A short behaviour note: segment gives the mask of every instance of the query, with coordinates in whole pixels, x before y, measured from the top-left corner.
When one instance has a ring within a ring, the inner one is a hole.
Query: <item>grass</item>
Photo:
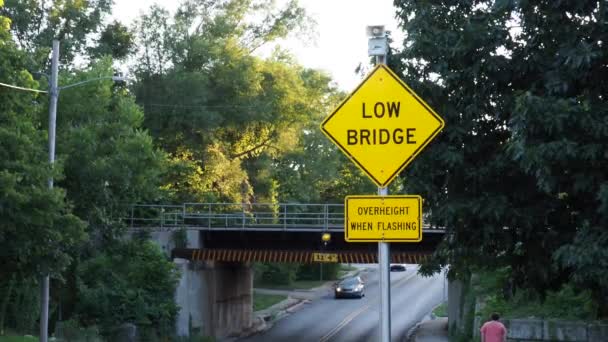
[[[281,295],[274,295],[260,294],[254,292],[253,299],[253,311],[257,311],[265,309],[277,303],[278,303],[287,298],[287,296]]]
[[[448,316],[447,309],[447,303],[445,302],[437,306],[433,311],[433,315],[437,317],[446,317]]]
[[[11,335],[8,335],[4,336],[0,336],[0,342],[37,342],[39,338],[33,337],[28,337]]]
[[[349,272],[357,270],[357,268],[353,266],[346,264],[342,264],[338,273],[338,278],[341,278],[345,276]]]

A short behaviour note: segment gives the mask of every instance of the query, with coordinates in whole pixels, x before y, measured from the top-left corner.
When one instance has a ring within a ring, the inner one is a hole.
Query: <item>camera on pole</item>
[[[368,42],[368,56],[385,56],[388,51],[388,40],[386,34],[385,27],[382,25],[375,25],[371,26],[367,26],[366,29],[367,36],[369,37]]]

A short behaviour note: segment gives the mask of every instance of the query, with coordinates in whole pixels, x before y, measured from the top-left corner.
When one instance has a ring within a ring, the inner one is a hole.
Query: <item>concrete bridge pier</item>
[[[185,259],[175,258],[174,262],[180,271],[181,277],[175,295],[175,300],[180,309],[176,322],[176,332],[179,336],[202,335],[220,338],[237,334],[250,327],[252,323],[253,305],[253,272],[251,263],[246,262],[191,261]],[[189,230],[187,234],[187,247],[192,248],[202,248],[199,231]],[[153,238],[167,251],[172,249],[171,239],[162,234]]]
[[[253,303],[253,271],[250,263],[224,262],[207,262],[207,267],[205,267],[203,273],[207,286],[207,301],[208,305],[205,310],[204,325],[211,328],[209,334],[214,337],[219,338],[238,334],[252,325]]]
[[[252,325],[252,300],[253,272],[250,263],[222,262],[199,262],[180,259],[173,260],[181,271],[181,278],[176,293],[176,303],[181,307],[176,322],[176,333],[181,336],[198,335],[200,334],[220,338],[238,334]]]

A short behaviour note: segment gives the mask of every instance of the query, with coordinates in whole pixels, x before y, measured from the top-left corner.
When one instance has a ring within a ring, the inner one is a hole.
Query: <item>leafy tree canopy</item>
[[[168,178],[166,186],[177,199],[195,201],[215,200],[239,202],[276,200],[281,187],[273,170],[284,154],[297,148],[303,131],[319,118],[319,113],[326,113],[334,91],[329,84],[330,79],[320,72],[306,69],[294,62],[291,56],[278,48],[267,60],[256,56],[251,53],[263,44],[285,36],[306,22],[305,14],[295,1],[280,9],[273,8],[271,1],[223,1],[204,3],[186,0],[172,18],[161,8],[155,7],[141,17],[135,29],[139,47],[140,64],[135,67],[141,81],[135,87],[135,93],[146,114],[145,125],[165,149],[171,153],[175,173]],[[251,20],[257,16],[264,18],[261,22]]]
[[[57,153],[63,159],[66,177],[59,185],[65,188],[70,199],[74,204],[74,212],[89,223],[91,229],[104,236],[110,238],[121,232],[122,223],[120,219],[126,216],[129,204],[155,201],[162,195],[159,190],[161,177],[166,159],[165,154],[154,146],[151,136],[142,127],[144,118],[143,113],[127,90],[122,85],[114,85],[111,80],[98,80],[61,91],[58,109]],[[86,70],[70,73],[62,73],[60,77],[61,83],[68,84],[112,75],[111,59],[103,59]]]
[[[608,35],[606,23],[607,7],[605,1],[402,1],[394,2],[407,36],[401,52],[391,61],[392,67],[401,72],[406,80],[446,121],[446,129],[403,174],[404,184],[412,192],[422,194],[433,221],[448,228],[448,236],[436,259],[441,264],[450,264],[453,275],[469,271],[475,267],[493,268],[499,265],[512,265],[511,280],[516,287],[532,287],[542,291],[558,287],[571,276],[581,285],[594,289],[596,297],[606,308],[608,283],[606,257],[608,207],[606,162],[608,105],[605,96],[608,92],[605,42]]]
[[[96,46],[89,49],[91,56],[111,56],[115,59],[124,59],[131,54],[135,46],[134,37],[132,33],[128,28],[117,21],[113,21],[111,24],[107,25],[101,33]]]
[[[18,46],[29,54],[28,63],[30,68],[40,68],[34,71],[44,70],[50,50],[51,40],[56,39],[61,41],[61,59],[64,64],[70,64],[76,55],[84,53],[87,44],[87,40],[93,34],[98,33],[103,26],[102,22],[105,16],[111,12],[112,0],[70,0],[60,1],[38,0],[6,0],[4,8],[0,8],[0,14],[12,20],[11,31]]]
[[[174,264],[169,261],[157,245],[150,241],[135,240],[117,243],[102,253],[80,264],[77,270],[77,288],[79,300],[75,312],[85,326],[98,325],[106,332],[126,322],[134,323],[142,327],[150,327],[165,335],[170,335],[179,307],[174,303],[174,293],[179,277],[179,273]]]
[[[59,188],[48,189],[48,177],[61,178],[62,174],[61,164],[51,169],[48,162],[46,135],[41,129],[37,114],[41,107],[38,103],[46,101],[46,96],[0,86],[0,170],[0,278],[7,279],[16,275],[22,278],[34,276],[49,272],[57,276],[70,262],[74,248],[85,239],[83,222],[73,215],[66,199],[66,192]],[[3,82],[29,88],[37,88],[38,84],[26,70],[25,54],[16,48],[8,28],[9,21],[0,16],[0,31],[0,78]]]

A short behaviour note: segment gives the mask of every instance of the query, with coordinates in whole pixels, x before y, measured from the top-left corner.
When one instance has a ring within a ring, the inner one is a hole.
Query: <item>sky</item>
[[[346,91],[354,90],[361,80],[361,76],[355,74],[355,70],[361,62],[365,67],[370,63],[367,54],[367,37],[365,31],[367,25],[385,25],[386,29],[391,31],[394,39],[397,43],[401,43],[403,34],[397,26],[397,21],[394,16],[393,0],[300,0],[300,4],[317,23],[316,27],[317,35],[313,42],[293,38],[281,43],[281,46],[290,50],[301,64],[307,67],[324,70],[329,73],[336,82],[339,88]],[[173,12],[179,2],[174,0],[169,1],[147,0],[115,0],[114,13],[113,17],[126,24],[130,24],[142,11],[148,8],[153,4],[157,4]],[[287,0],[275,0],[278,6],[284,5]],[[271,48],[260,50],[262,55]]]

